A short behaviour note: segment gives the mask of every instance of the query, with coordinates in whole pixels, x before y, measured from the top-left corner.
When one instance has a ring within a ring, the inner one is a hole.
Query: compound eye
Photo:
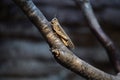
[[[55,17],[54,20],[57,20]]]

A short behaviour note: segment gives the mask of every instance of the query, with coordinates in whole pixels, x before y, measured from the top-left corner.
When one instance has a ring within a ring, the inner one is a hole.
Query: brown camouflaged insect
[[[69,37],[63,29],[59,23],[57,18],[53,18],[51,21],[52,28],[55,33],[57,34],[60,39],[64,44],[66,46],[69,48],[73,48],[72,49],[74,48],[74,44],[73,43]]]

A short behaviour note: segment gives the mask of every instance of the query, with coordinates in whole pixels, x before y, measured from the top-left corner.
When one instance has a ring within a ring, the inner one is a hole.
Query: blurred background
[[[42,37],[40,33],[36,27],[32,24],[17,5],[11,0],[0,0],[0,80],[87,80],[79,76],[67,69],[58,64],[49,50],[49,46],[48,45]],[[105,50],[90,31],[89,26],[81,10],[75,4],[73,0],[33,0],[33,1],[46,17],[50,22],[52,18],[56,17],[58,18],[60,23],[65,30],[71,38],[74,44],[75,44],[75,48],[73,51],[76,55],[90,64],[106,72],[111,74],[115,74],[114,70],[109,60]],[[97,18],[102,28],[105,32],[114,42],[117,46],[120,51],[120,0],[90,0],[94,11]]]

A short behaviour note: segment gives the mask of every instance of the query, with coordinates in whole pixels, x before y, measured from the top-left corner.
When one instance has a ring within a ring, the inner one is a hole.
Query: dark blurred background
[[[66,69],[57,63],[49,50],[49,45],[45,42],[37,28],[32,24],[17,5],[11,0],[0,0],[0,80],[87,80]],[[74,0],[32,0],[43,13],[49,21],[53,18],[56,17],[58,18],[62,26],[71,38],[75,45],[75,49],[73,51],[76,55],[90,64],[106,72],[111,74],[115,74],[114,70],[109,60],[105,50],[90,31],[89,26],[81,10],[77,7],[73,1]],[[94,11],[97,18],[102,28],[109,37],[114,41],[118,48],[119,50],[120,48],[120,0],[90,0]]]

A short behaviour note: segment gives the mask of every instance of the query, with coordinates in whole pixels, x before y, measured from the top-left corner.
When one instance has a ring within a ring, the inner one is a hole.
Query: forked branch
[[[42,34],[45,39],[48,43],[55,58],[60,64],[81,76],[82,76],[88,79],[97,80],[116,80],[116,77],[112,75],[106,73],[90,65],[82,60],[76,56],[65,46],[63,44],[60,40],[54,33],[51,28],[51,26],[49,22],[44,16],[38,8],[33,4],[32,0],[13,0],[23,11],[28,17],[31,21],[39,30]]]
[[[82,8],[83,11],[85,16],[86,16],[87,19],[90,25],[89,27],[93,33],[96,37],[106,50],[110,60],[114,67],[117,72],[120,72],[120,56],[118,54],[120,53],[113,42],[112,41],[105,33],[101,28],[95,16],[93,11],[89,0],[74,0],[77,5]]]

